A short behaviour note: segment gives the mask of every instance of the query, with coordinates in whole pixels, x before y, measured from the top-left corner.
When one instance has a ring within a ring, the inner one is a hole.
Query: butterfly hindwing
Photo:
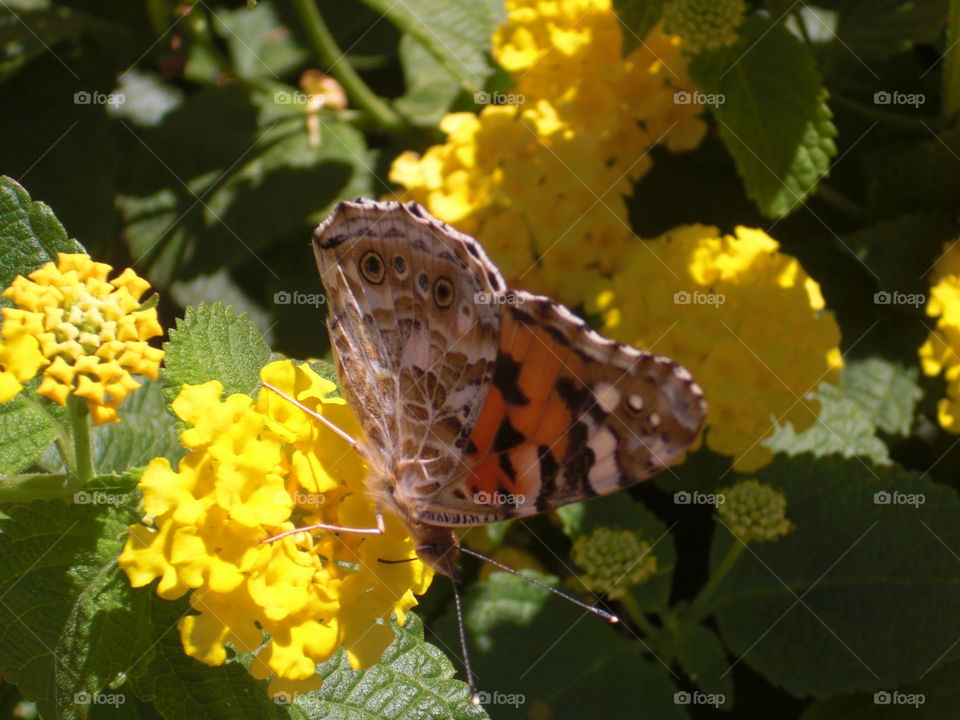
[[[564,307],[540,296],[515,292],[516,303],[502,307],[497,361],[488,395],[470,437],[465,460],[472,468],[439,491],[432,504],[466,506],[461,495],[477,506],[476,511],[496,515],[498,519],[530,515],[632,485],[679,461],[699,433],[706,412],[702,393],[685,368],[663,358],[602,338]]]

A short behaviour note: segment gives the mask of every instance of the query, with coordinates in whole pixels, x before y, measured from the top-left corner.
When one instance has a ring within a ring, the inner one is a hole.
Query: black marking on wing
[[[501,352],[498,357],[493,377],[493,384],[501,393],[508,404],[523,406],[529,404],[529,399],[523,392],[519,385],[519,379],[521,366],[509,353]]]
[[[541,512],[545,511],[549,508],[548,499],[556,496],[556,482],[560,467],[553,455],[549,446],[545,445],[540,445],[537,450],[539,459],[539,468],[541,484],[540,491],[536,503],[537,510]]]

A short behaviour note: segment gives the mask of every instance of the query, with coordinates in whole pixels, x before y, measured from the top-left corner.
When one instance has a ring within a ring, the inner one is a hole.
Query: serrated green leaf
[[[130,685],[141,700],[152,702],[164,718],[196,718],[200,720],[220,720],[228,716],[232,720],[280,720],[290,716],[285,706],[269,699],[267,695],[267,681],[253,679],[241,662],[229,661],[220,666],[210,667],[185,654],[176,625],[182,615],[188,613],[188,603],[184,600],[173,602],[163,600],[154,596],[154,587],[140,589],[150,598],[145,612],[157,635],[152,661],[145,671],[129,680]]]
[[[472,705],[468,685],[454,677],[456,669],[438,648],[424,641],[422,621],[409,612],[404,626],[394,626],[396,634],[394,641],[384,652],[381,663],[365,670],[352,669],[345,653],[341,648],[334,657],[319,666],[318,671],[325,680],[321,690],[300,695],[296,699],[296,705],[310,719],[328,718],[342,720],[392,720],[409,717],[459,720],[469,718],[480,719],[488,717],[482,709]]]
[[[39,501],[12,507],[0,533],[0,661],[7,681],[17,685],[25,696],[36,702],[43,716],[53,718],[84,718],[91,706],[78,701],[77,693],[97,694],[120,673],[130,672],[139,660],[150,655],[151,633],[143,621],[143,593],[134,592],[115,560],[126,537],[127,511],[115,504],[66,504],[60,501]],[[127,482],[120,478],[110,478],[103,481],[115,484]]]
[[[435,127],[446,112],[461,90],[457,81],[433,55],[416,39],[407,33],[401,37],[399,49],[400,59],[403,66],[406,89],[404,95],[394,101],[395,109],[412,123],[420,126]]]
[[[772,683],[799,697],[818,697],[895,687],[924,673],[940,659],[950,660],[960,606],[960,528],[956,521],[960,508],[956,491],[899,469],[874,467],[862,459],[777,458],[757,475],[760,481],[784,493],[794,531],[774,542],[752,545],[741,556],[715,595],[715,615],[723,638],[733,657],[742,660]],[[711,567],[715,569],[736,539],[718,522],[711,548]]]
[[[468,640],[480,691],[501,697],[500,705],[488,707],[494,717],[529,717],[535,713],[556,720],[578,720],[596,716],[599,707],[605,720],[686,719],[684,707],[674,702],[675,685],[669,672],[647,653],[642,643],[622,637],[613,627],[558,597],[515,576],[494,572],[488,581],[471,586],[466,597]],[[456,648],[455,621],[449,613],[435,628],[447,647]],[[486,641],[478,645],[476,631],[482,631]],[[542,580],[550,577],[530,573]]]
[[[705,694],[722,695],[724,700],[719,707],[726,709],[733,707],[734,691],[732,675],[727,672],[730,664],[722,643],[713,631],[701,625],[694,625],[685,629],[677,641],[676,648],[677,662],[690,680]]]
[[[623,54],[627,54],[637,47],[653,27],[658,23],[662,16],[666,0],[614,0],[613,6],[622,26],[623,48]]]
[[[888,434],[905,436],[909,433],[916,406],[924,393],[918,384],[918,368],[906,368],[899,364],[886,361],[880,358],[869,358],[850,362],[842,371],[840,385],[843,394],[857,404],[871,423]]]
[[[643,610],[666,610],[671,591],[676,560],[674,542],[668,531],[668,527],[642,504],[623,494],[615,494],[567,506],[557,511],[564,523],[564,532],[574,541],[580,536],[589,534],[599,527],[630,530],[637,534],[640,539],[651,544],[651,553],[656,557],[657,569],[649,579],[640,585],[631,587],[629,591]]]
[[[50,208],[45,203],[32,201],[26,190],[10,177],[0,176],[0,288],[7,288],[17,275],[26,275],[46,263],[52,261],[56,262],[58,252],[81,253],[85,250],[77,241],[68,238],[65,230]]]
[[[810,396],[820,402],[820,409],[817,420],[813,425],[798,433],[790,422],[778,426],[772,435],[762,441],[762,445],[774,452],[794,456],[811,453],[818,457],[833,455],[869,457],[878,464],[886,464],[890,461],[887,447],[876,435],[876,430],[871,419],[855,400],[847,396],[840,387],[824,382]]]
[[[921,679],[903,684],[897,688],[879,691],[874,694],[861,694],[835,697],[816,702],[809,706],[801,717],[801,720],[900,720],[907,718],[918,720],[940,720],[954,715],[960,699],[960,662],[940,663]]]
[[[909,51],[917,44],[932,43],[939,38],[946,24],[949,7],[949,0],[912,0],[908,2],[901,0],[845,0],[840,7],[839,23],[836,32],[837,40],[847,52],[853,53],[864,62],[886,59],[893,55]]]
[[[39,381],[35,379],[26,384],[23,391],[6,403],[0,405],[0,475],[16,473],[29,467],[36,462],[44,452],[63,430],[62,425],[66,420],[59,406],[54,406],[46,398],[36,395],[35,390],[39,385]]]
[[[194,306],[204,302],[211,304],[218,301],[225,305],[233,307],[237,312],[244,313],[259,331],[268,345],[272,344],[272,328],[273,322],[269,313],[245,294],[232,277],[228,269],[222,268],[211,274],[203,274],[189,280],[175,281],[170,290],[170,296],[182,307]]]
[[[465,90],[472,93],[481,89],[492,70],[487,58],[494,29],[504,16],[503,2],[499,0],[465,3],[451,3],[444,0],[409,0],[399,3],[386,0],[363,0],[369,7],[386,17],[403,32],[415,38]]]
[[[829,169],[830,158],[837,152],[833,139],[837,133],[814,60],[800,41],[781,25],[772,24],[769,20],[755,16],[747,19],[740,27],[738,42],[732,47],[699,54],[690,64],[690,75],[702,92],[720,98],[712,110],[727,147],[734,159],[748,195],[768,217],[782,217],[801,204]]]
[[[210,306],[202,302],[197,308],[188,308],[183,319],[178,319],[176,328],[170,330],[170,341],[164,344],[165,364],[163,375],[164,393],[168,403],[173,402],[183,384],[198,384],[217,379],[223,385],[225,394],[240,393],[252,395],[259,385],[259,371],[269,361],[270,352],[259,333],[246,316],[237,314],[232,308],[216,303]]]

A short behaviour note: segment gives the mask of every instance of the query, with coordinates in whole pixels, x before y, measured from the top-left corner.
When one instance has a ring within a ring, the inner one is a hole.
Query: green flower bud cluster
[[[665,9],[665,28],[667,32],[680,35],[684,42],[683,47],[690,52],[695,54],[705,50],[731,46],[738,38],[736,30],[742,21],[746,8],[745,0],[672,0]]]
[[[747,480],[720,492],[726,501],[718,507],[718,514],[727,527],[745,542],[763,542],[775,540],[779,537],[785,535],[792,529],[793,525],[786,517],[786,497],[769,486],[760,484],[757,480]]]
[[[579,537],[573,546],[573,559],[585,572],[580,578],[584,584],[594,592],[607,594],[611,599],[622,597],[627,587],[643,583],[657,571],[657,561],[651,550],[651,543],[641,540],[633,531],[599,527],[589,535]]]

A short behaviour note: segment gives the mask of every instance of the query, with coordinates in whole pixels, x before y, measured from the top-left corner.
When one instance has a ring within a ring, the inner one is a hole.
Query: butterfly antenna
[[[468,651],[466,637],[461,596],[457,585],[457,581],[451,578],[453,586],[453,591],[461,652],[465,668],[468,685],[471,695],[471,701],[474,706],[480,706],[480,696],[477,690]]]
[[[363,451],[358,441],[343,430],[327,418],[305,406],[297,400],[271,384],[264,382],[262,386],[283,398],[323,424],[350,445],[352,449],[365,458],[367,457]]]
[[[466,554],[488,563],[499,569],[509,573],[546,590],[574,604],[581,608],[598,616],[611,623],[616,623],[620,621],[618,616],[601,608],[583,602],[553,587],[534,578],[527,576],[512,568],[489,557],[461,545],[460,552]]]

